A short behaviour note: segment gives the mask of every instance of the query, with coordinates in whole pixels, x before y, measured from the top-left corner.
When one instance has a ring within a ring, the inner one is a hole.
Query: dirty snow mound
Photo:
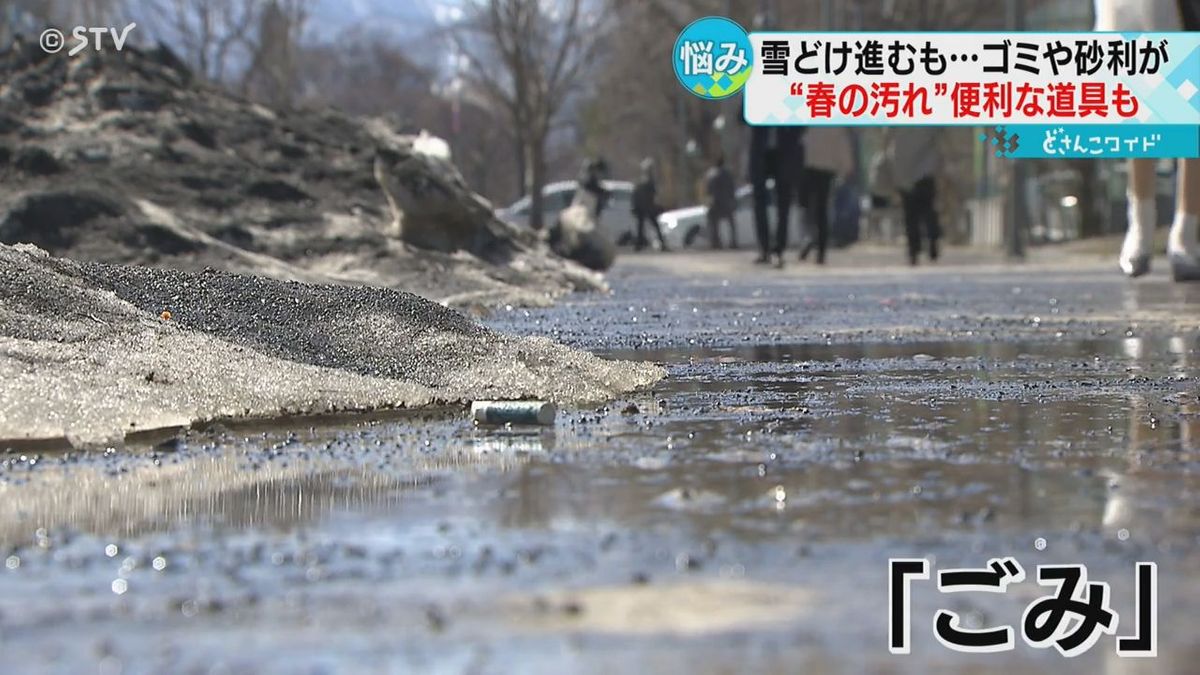
[[[609,361],[543,339],[508,336],[486,329],[459,313],[406,292],[374,288],[308,284],[208,270],[200,272],[76,262],[52,257],[35,247],[0,246],[0,416],[0,440],[66,437],[76,444],[118,443],[127,432],[221,418],[409,407],[482,398],[543,398],[564,404],[601,400],[660,379],[662,370],[649,365]]]
[[[532,234],[496,219],[488,202],[472,191],[452,163],[445,142],[427,135],[398,133],[395,123],[355,118],[330,110],[271,111],[198,80],[166,49],[85,52],[73,58],[46,54],[32,42],[0,53],[0,243],[32,243],[56,255],[89,261],[150,265],[196,271],[208,267],[302,281],[365,284],[397,288],[460,305],[545,304],[565,292],[605,288],[600,276],[554,254]]]

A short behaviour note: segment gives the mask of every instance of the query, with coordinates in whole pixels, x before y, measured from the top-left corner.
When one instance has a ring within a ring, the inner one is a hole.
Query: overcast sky
[[[436,26],[439,6],[458,4],[440,0],[315,0],[309,21],[309,36],[322,41],[333,39],[346,32],[358,30],[373,33],[393,34],[399,39],[410,39],[423,36]]]

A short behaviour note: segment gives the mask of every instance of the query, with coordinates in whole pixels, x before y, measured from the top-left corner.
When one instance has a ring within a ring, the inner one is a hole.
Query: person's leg
[[[1200,244],[1197,240],[1200,215],[1200,158],[1180,159],[1177,166],[1178,174],[1176,208],[1168,240],[1168,256],[1171,263],[1173,277],[1178,281],[1200,279]],[[1178,0],[1183,31],[1200,31],[1200,4],[1193,0]]]
[[[827,250],[830,223],[829,202],[834,176],[831,172],[820,171],[814,173],[811,177],[815,185],[809,194],[809,212],[813,214],[812,220],[816,228],[816,264],[824,264]]]
[[[660,251],[664,252],[668,250],[660,225],[655,215],[649,215],[647,217],[657,237],[660,247]]]
[[[722,245],[719,229],[719,215],[710,207],[706,213],[706,218],[709,235],[710,248],[714,250],[721,249]]]
[[[790,222],[790,212],[792,203],[795,197],[796,186],[795,173],[788,168],[784,168],[776,174],[775,182],[776,212],[776,227],[773,251],[778,257],[776,263],[782,265],[781,257],[786,247]]]
[[[791,209],[799,193],[806,189],[807,183],[804,179],[804,161],[802,150],[797,150],[780,160],[775,185],[777,214],[776,236],[774,250],[777,265],[782,266],[782,256],[787,245],[789,234]]]
[[[647,243],[644,230],[644,214],[639,213],[635,214],[636,222],[636,232],[635,251],[641,251],[646,247]]]
[[[913,189],[901,192],[903,215],[910,264],[917,265],[920,249],[920,238],[918,206]]]
[[[922,202],[922,209],[924,213],[924,220],[926,227],[926,233],[929,243],[929,257],[931,261],[937,260],[939,253],[939,240],[941,235],[940,224],[938,216],[936,197],[936,179],[931,176],[923,179]]]
[[[1176,210],[1168,239],[1168,256],[1171,263],[1173,277],[1179,281],[1187,281],[1200,280],[1200,244],[1197,240],[1200,222],[1200,158],[1179,159]]]
[[[817,198],[815,194],[819,189],[819,171],[806,167],[803,170],[804,179],[799,187],[797,200],[802,214],[800,230],[800,245],[799,260],[804,261],[817,246],[816,225],[816,214],[813,205]]]
[[[799,256],[801,260],[805,258],[813,244],[814,238],[811,221],[812,215],[810,205],[811,201],[812,181],[811,170],[807,167],[798,168],[799,178],[795,191],[794,199],[797,207],[798,215],[798,223],[797,232],[798,236]]]
[[[730,231],[730,249],[737,249],[739,246],[737,238],[737,226],[735,212],[732,211],[723,217],[728,222]]]
[[[760,166],[758,171],[752,170],[751,175],[754,225],[760,251],[758,262],[767,262],[769,256],[770,240],[768,217],[768,201],[769,195],[766,185],[767,176],[764,167]]]
[[[1137,277],[1149,271],[1156,217],[1155,202],[1156,195],[1155,184],[1154,160],[1146,159],[1130,159],[1127,165],[1129,174],[1127,191],[1128,209],[1128,226],[1119,257],[1119,266],[1126,275]]]
[[[1180,170],[1178,182],[1178,199],[1176,212],[1195,217],[1200,215],[1200,158],[1190,158],[1180,160]]]

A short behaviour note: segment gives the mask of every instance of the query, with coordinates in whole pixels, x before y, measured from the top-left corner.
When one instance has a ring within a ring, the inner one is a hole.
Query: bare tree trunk
[[[534,133],[529,143],[529,168],[530,220],[531,227],[536,230],[541,230],[544,226],[543,217],[543,187],[545,183],[546,170],[545,151],[545,135]]]
[[[258,40],[251,63],[243,76],[242,88],[245,95],[253,95],[258,88],[257,97],[275,108],[291,108],[297,83],[295,60],[296,46],[307,17],[307,0],[271,0],[264,7],[259,17],[259,31]]]
[[[599,29],[584,7],[585,0],[562,0],[557,3],[546,3],[541,0],[478,0],[468,5],[467,18],[450,34],[460,54],[466,58],[471,67],[464,75],[481,92],[506,111],[512,125],[513,138],[518,149],[517,164],[522,194],[528,194],[531,202],[530,224],[535,230],[544,227],[542,190],[548,170],[546,158],[549,133],[566,101],[586,80],[583,74],[593,61]]]
[[[525,196],[527,193],[527,183],[528,177],[527,172],[525,132],[522,129],[518,128],[514,130],[514,145],[515,149],[514,156],[516,164],[516,174],[517,180],[518,198]]]

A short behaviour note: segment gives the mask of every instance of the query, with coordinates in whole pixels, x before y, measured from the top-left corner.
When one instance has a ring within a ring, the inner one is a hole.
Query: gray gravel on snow
[[[542,338],[517,338],[485,329],[463,315],[409,293],[375,288],[304,284],[214,271],[192,272],[76,262],[54,258],[34,247],[0,245],[0,434],[0,439],[68,438],[76,446],[119,442],[127,432],[229,417],[252,417],[417,406],[482,398],[544,398],[563,404],[597,401],[657,381],[663,371],[648,365],[607,361]]]

